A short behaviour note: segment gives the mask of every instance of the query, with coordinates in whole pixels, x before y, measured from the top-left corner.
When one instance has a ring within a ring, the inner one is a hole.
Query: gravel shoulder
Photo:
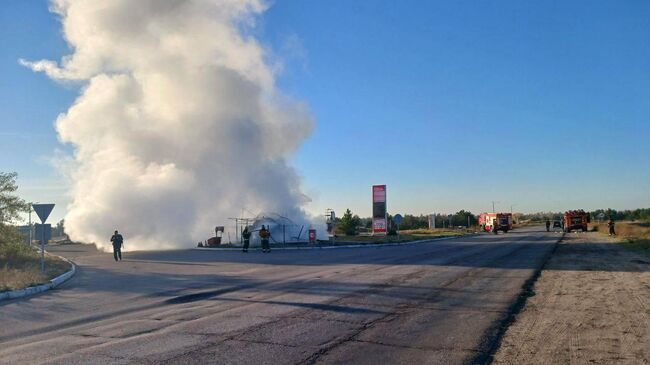
[[[609,238],[590,232],[581,234],[575,233],[567,235],[546,265],[534,287],[534,296],[529,298],[523,310],[517,316],[515,321],[508,329],[494,358],[494,364],[546,364],[555,363],[646,364],[650,362],[650,259],[637,253],[627,250]]]

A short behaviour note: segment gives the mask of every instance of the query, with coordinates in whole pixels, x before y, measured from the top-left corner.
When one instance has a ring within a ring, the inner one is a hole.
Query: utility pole
[[[496,213],[495,208],[495,203],[499,203],[499,201],[492,201],[493,213]]]

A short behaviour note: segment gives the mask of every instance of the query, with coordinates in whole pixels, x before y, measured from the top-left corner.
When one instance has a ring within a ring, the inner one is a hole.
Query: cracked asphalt
[[[404,246],[326,250],[275,251],[270,254],[225,251],[213,252],[190,250],[125,253],[123,262],[113,262],[111,254],[99,252],[89,245],[52,246],[51,251],[69,258],[78,264],[78,273],[73,279],[56,289],[31,298],[0,303],[0,364],[299,364],[326,363],[365,364],[392,363],[441,364],[480,363],[489,361],[496,335],[520,293],[522,285],[543,263],[560,237],[558,233],[547,233],[538,226],[497,235],[485,234]]]

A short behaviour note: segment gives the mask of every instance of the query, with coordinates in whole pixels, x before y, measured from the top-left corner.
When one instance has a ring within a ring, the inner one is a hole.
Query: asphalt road
[[[521,290],[522,285],[542,263],[561,235],[536,228],[524,228],[496,236],[488,234],[396,247],[358,248],[327,250],[256,252],[243,253],[230,251],[209,252],[194,250],[126,253],[124,261],[115,263],[110,254],[98,252],[91,246],[73,245],[53,247],[51,251],[75,260],[80,270],[73,279],[55,290],[30,298],[0,304],[0,364],[143,363],[168,364],[282,364],[327,363],[364,364],[407,363],[411,364],[484,362],[498,330]]]

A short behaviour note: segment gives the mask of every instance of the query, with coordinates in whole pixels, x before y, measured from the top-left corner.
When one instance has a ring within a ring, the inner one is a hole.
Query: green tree
[[[65,234],[65,223],[64,219],[61,219],[56,225],[55,230],[54,228],[53,236],[64,236]]]
[[[340,233],[344,233],[346,235],[357,235],[357,228],[361,223],[361,219],[357,215],[353,215],[350,209],[347,209],[343,216],[342,216],[337,224],[336,230]]]
[[[423,215],[416,216],[409,214],[404,214],[399,228],[402,230],[423,229],[428,228],[428,217]]]
[[[11,224],[20,219],[20,213],[26,211],[27,208],[27,204],[15,194],[18,187],[16,181],[17,175],[15,172],[9,173],[0,172],[0,243],[12,242],[20,240],[20,236],[13,226]]]
[[[470,212],[469,211],[461,210],[453,215],[452,218],[452,225],[455,226],[467,226],[468,224],[468,217],[470,226],[476,224],[477,220],[475,216]]]

